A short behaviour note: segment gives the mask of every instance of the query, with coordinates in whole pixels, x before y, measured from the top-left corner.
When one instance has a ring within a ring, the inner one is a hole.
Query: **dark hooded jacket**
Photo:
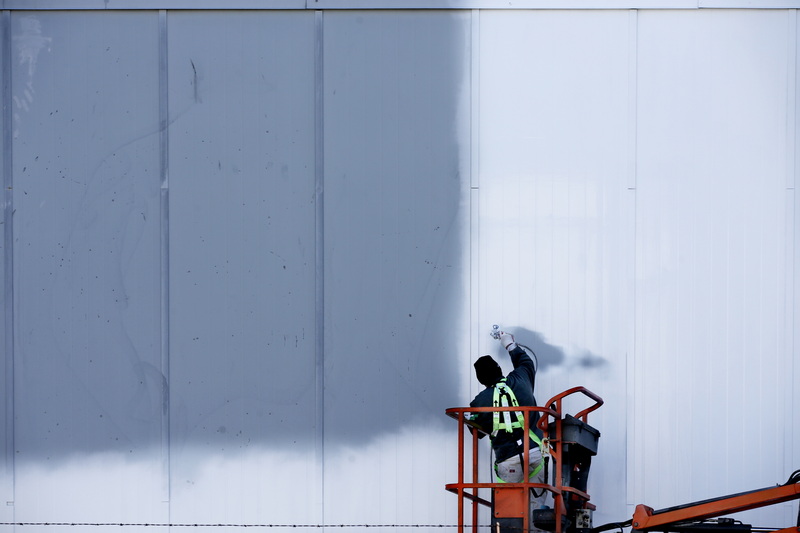
[[[506,378],[506,384],[512,389],[520,406],[536,406],[534,391],[536,369],[533,361],[525,350],[518,346],[509,352],[514,368]],[[517,428],[511,433],[500,431],[496,436],[491,438],[496,463],[500,463],[513,456],[523,453],[522,429]],[[492,407],[494,390],[494,386],[489,386],[478,394],[470,404],[470,407]],[[493,418],[492,413],[479,413],[475,421],[485,432],[491,434],[493,426]],[[542,433],[535,425],[539,418],[539,412],[530,412],[530,426],[541,439]],[[530,439],[530,448],[538,446],[534,441]]]

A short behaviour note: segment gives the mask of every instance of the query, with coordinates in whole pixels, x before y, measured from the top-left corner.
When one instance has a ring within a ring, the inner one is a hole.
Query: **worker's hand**
[[[516,345],[514,337],[512,334],[505,332],[500,332],[500,336],[499,339],[501,343],[506,350],[511,350],[517,347]]]

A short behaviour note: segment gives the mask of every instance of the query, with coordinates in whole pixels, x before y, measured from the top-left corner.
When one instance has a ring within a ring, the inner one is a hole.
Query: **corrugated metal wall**
[[[2,18],[4,219],[2,304],[4,471],[0,485],[0,521],[243,524],[455,524],[456,500],[443,486],[455,480],[455,428],[443,409],[467,403],[480,387],[471,374],[474,357],[500,351],[486,333],[494,322],[510,327],[540,356],[538,399],[583,384],[607,400],[593,422],[603,434],[590,485],[598,524],[630,518],[636,502],[661,507],[779,483],[800,465],[795,331],[797,134],[797,13],[796,9],[392,10],[10,10]],[[759,526],[792,525],[797,503],[741,515]]]
[[[798,465],[795,345],[795,182],[797,175],[797,13],[791,10],[642,10],[638,11],[481,12],[480,19],[480,285],[481,311],[476,326],[492,320],[526,324],[552,361],[539,386],[553,394],[576,383],[584,384],[608,400],[597,425],[603,430],[602,451],[595,465],[594,490],[602,516],[630,516],[633,504],[645,502],[655,508],[781,483]],[[795,524],[798,506],[782,508],[744,514],[757,523]]]

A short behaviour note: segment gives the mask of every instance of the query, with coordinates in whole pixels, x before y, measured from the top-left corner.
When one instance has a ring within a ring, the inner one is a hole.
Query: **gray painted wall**
[[[2,304],[4,473],[0,485],[0,521],[258,524],[455,524],[456,500],[442,486],[455,480],[455,428],[443,409],[466,404],[479,388],[470,363],[484,352],[504,357],[486,333],[493,322],[509,327],[540,356],[537,397],[542,401],[568,387],[583,384],[607,399],[593,423],[604,433],[590,486],[600,523],[627,519],[637,502],[662,507],[783,482],[800,458],[794,415],[800,406],[795,348],[797,123],[797,12],[793,9],[399,10],[52,10],[4,10],[2,14],[4,218]],[[742,516],[758,525],[792,524],[796,503]]]

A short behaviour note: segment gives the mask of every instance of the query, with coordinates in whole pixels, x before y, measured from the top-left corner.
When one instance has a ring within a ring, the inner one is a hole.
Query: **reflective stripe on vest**
[[[502,421],[501,421],[501,411],[493,411],[493,424],[491,436],[494,437],[501,431],[512,433],[514,429],[520,428],[524,428],[524,414],[520,411],[514,411],[515,421],[511,420],[511,411],[502,411]],[[513,391],[506,383],[506,378],[502,378],[494,387],[493,396],[493,407],[518,407],[519,404]],[[532,429],[529,429],[529,436],[537,445],[541,449],[542,444],[541,440]],[[529,478],[535,475],[542,469],[542,462],[529,474]]]
[[[515,416],[516,420],[511,422],[511,411],[502,411],[503,418],[502,423],[500,419],[501,411],[493,411],[493,418],[492,437],[496,436],[500,430],[510,433],[515,429],[524,427],[524,414],[520,411],[513,412]],[[506,383],[506,379],[502,378],[494,387],[493,396],[493,407],[518,407],[519,404],[513,391]],[[529,429],[530,438],[539,446],[541,446],[541,440],[532,429]]]

